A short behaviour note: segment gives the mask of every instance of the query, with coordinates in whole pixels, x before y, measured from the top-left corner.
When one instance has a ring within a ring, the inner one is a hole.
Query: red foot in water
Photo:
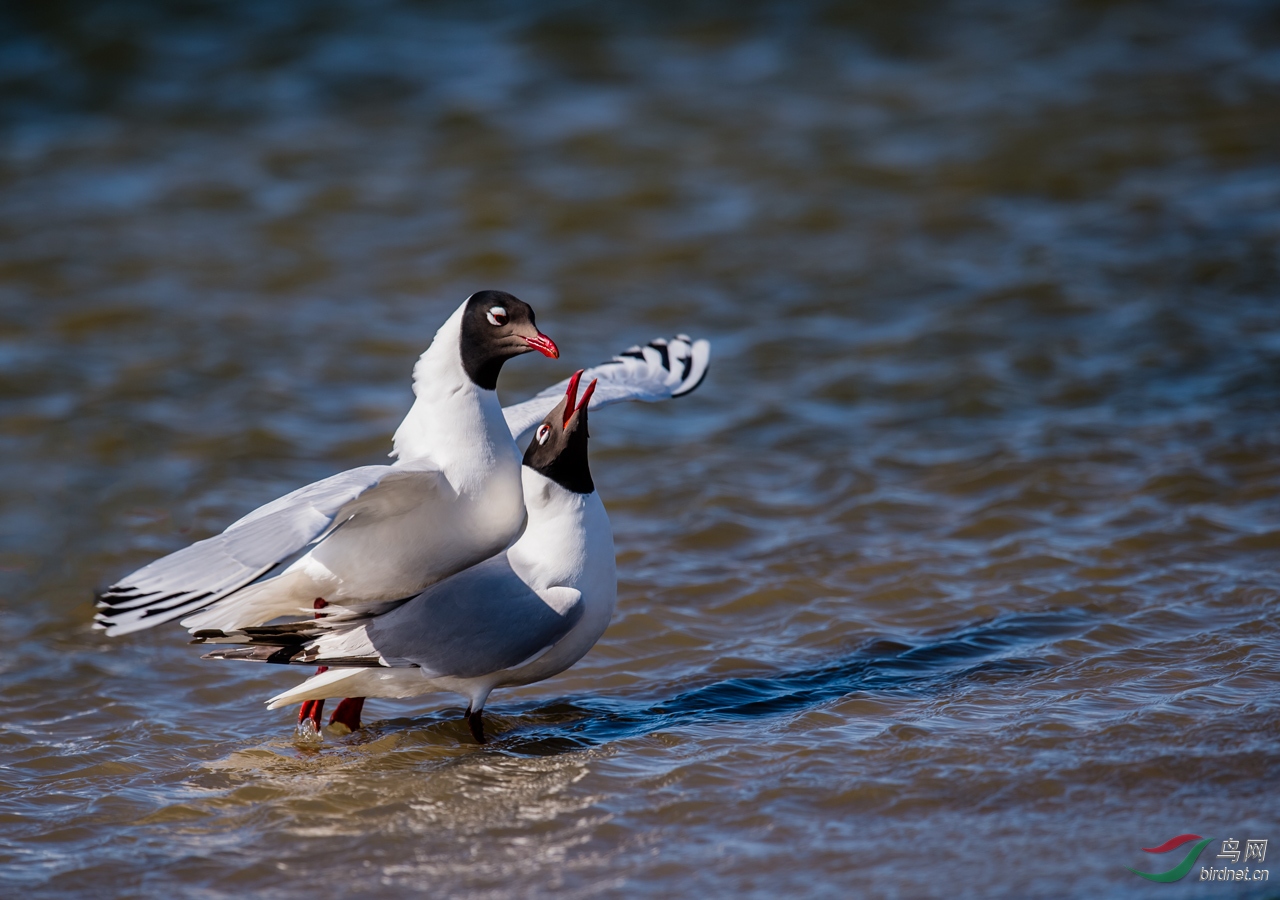
[[[354,732],[361,727],[361,713],[365,698],[359,697],[357,698],[346,698],[341,701],[335,710],[330,720],[330,724],[341,724],[346,726],[349,730]]]
[[[325,699],[303,701],[301,705],[298,721],[299,726],[308,719],[312,721],[315,731],[319,733]],[[316,598],[313,604],[313,609],[320,610],[327,606],[327,601],[323,598]],[[319,666],[315,674],[320,674],[327,671],[327,666]],[[314,618],[318,619],[322,617],[321,613],[317,612]]]
[[[316,731],[321,730],[321,722],[325,699],[303,701],[300,709],[298,722],[300,726],[307,718],[311,720]],[[321,666],[317,668],[316,674],[320,674],[328,670],[328,666]]]

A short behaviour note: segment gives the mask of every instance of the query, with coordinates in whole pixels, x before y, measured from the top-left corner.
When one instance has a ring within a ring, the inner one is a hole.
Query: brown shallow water
[[[1280,885],[1150,884],[1125,870],[1164,871],[1182,855],[1140,852],[1186,831],[1216,839],[1199,863],[1214,865],[1221,838],[1280,840],[1280,603],[1280,19],[1268,4],[917,4],[896,7],[672,4],[606,18],[574,3],[541,8],[328,3],[156,8],[68,5],[0,28],[0,879],[25,897],[411,896],[1280,896]],[[410,365],[445,314],[477,287],[503,287],[532,302],[565,356],[509,365],[501,389],[514,400],[633,341],[679,330],[713,339],[712,373],[697,395],[672,404],[616,407],[592,420],[594,473],[616,529],[619,612],[599,646],[568,674],[491,700],[492,745],[471,745],[454,698],[369,703],[367,731],[310,749],[292,742],[290,711],[265,712],[261,701],[299,677],[293,670],[202,662],[176,626],[111,641],[90,629],[92,589],[302,483],[381,458],[407,402]]]

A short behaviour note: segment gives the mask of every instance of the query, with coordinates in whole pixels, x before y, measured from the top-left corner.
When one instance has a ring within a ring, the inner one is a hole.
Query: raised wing
[[[98,598],[95,626],[114,636],[145,629],[201,609],[239,590],[312,543],[316,543],[356,515],[390,515],[421,499],[422,493],[439,491],[441,477],[437,469],[421,466],[369,466],[353,469],[303,487],[267,504],[229,526],[223,533],[196,543],[141,568],[105,590]]]
[[[569,632],[582,616],[581,593],[561,585],[535,592],[512,571],[503,553],[430,587],[410,601],[373,618],[345,612],[333,618],[244,629],[230,634],[196,632],[197,640],[249,644],[247,648],[209,653],[206,657],[336,667],[419,667],[431,676],[479,677],[521,665],[555,644]]]
[[[644,346],[633,346],[611,360],[585,371],[581,383],[588,384],[594,379],[598,383],[588,409],[593,410],[624,400],[658,401],[682,396],[691,392],[701,384],[709,368],[710,346],[705,338],[695,341],[684,334],[668,340],[659,338]],[[514,439],[520,441],[527,432],[541,422],[563,397],[568,383],[567,378],[541,392],[530,400],[504,408],[503,413]]]

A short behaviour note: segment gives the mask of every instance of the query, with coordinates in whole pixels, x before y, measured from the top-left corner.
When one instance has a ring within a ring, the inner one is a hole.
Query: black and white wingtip
[[[94,628],[106,631],[109,636],[123,635],[173,619],[199,609],[218,599],[218,593],[211,591],[144,592],[127,585],[114,585],[96,595],[97,612],[94,618]]]
[[[672,386],[670,397],[675,398],[689,394],[702,384],[709,369],[710,355],[710,343],[704,339],[695,341],[686,334],[678,334],[672,339],[656,338],[643,347],[639,345],[632,346],[615,358],[618,363],[625,357],[653,362],[650,355],[646,352],[646,348],[658,354],[658,363],[670,374],[665,383]]]
[[[160,564],[208,543],[204,541],[161,559],[102,591],[96,594],[94,628],[114,637],[146,629],[205,608],[275,568],[274,564],[254,570],[242,571],[202,589],[182,590],[172,588],[177,582],[165,583],[160,579],[147,577],[156,570],[163,572]]]

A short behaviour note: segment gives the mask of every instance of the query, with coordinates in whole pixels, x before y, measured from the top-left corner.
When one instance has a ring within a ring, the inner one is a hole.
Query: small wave
[[[498,752],[538,756],[583,749],[681,727],[773,717],[810,709],[859,691],[927,690],[967,679],[1015,677],[1043,668],[1044,661],[1026,656],[1005,656],[1013,650],[1086,631],[1095,618],[1083,610],[1055,610],[1042,612],[1011,614],[976,623],[937,639],[914,644],[879,639],[824,665],[760,676],[731,678],[705,684],[657,702],[597,697],[572,698],[503,711],[538,722],[498,736],[492,748]]]

